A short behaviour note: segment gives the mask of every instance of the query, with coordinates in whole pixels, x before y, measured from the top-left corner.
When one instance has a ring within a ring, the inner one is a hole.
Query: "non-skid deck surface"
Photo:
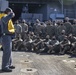
[[[29,52],[13,52],[13,62],[16,67],[16,69],[14,69],[12,73],[2,73],[0,70],[0,75],[76,75],[76,69],[74,68],[76,63],[76,58],[74,57],[72,58],[68,55],[59,56],[57,55],[40,55],[35,53]],[[27,73],[25,72],[20,71],[23,69],[27,69],[25,68],[33,68],[37,70],[36,72],[32,72],[28,71],[30,72],[27,71]],[[0,65],[1,67],[1,63],[2,53],[0,50]],[[31,62],[26,62],[29,61]]]

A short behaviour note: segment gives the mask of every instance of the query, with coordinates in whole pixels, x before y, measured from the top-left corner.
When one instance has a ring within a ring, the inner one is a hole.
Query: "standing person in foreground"
[[[1,23],[2,31],[2,41],[3,51],[2,64],[2,71],[5,72],[12,72],[12,68],[13,69],[16,67],[12,65],[12,60],[11,56],[12,48],[12,37],[15,32],[15,29],[11,19],[15,16],[15,15],[12,10],[11,8],[7,8],[4,12],[4,14],[1,19],[2,25]]]

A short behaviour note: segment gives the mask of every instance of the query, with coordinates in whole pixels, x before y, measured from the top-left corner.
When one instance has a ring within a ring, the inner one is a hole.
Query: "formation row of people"
[[[38,53],[44,52],[49,53],[58,53],[63,54],[67,52],[75,53],[76,35],[76,21],[75,19],[72,25],[69,21],[69,19],[67,16],[65,19],[65,22],[59,21],[56,23],[57,22],[53,23],[53,22],[49,20],[45,22],[40,22],[37,18],[36,23],[30,24],[32,23],[26,23],[26,21],[24,20],[22,20],[22,23],[19,23],[17,20],[15,24],[16,32],[16,36],[14,40],[13,41],[13,49],[19,50],[23,50],[21,49],[28,51],[34,51]]]

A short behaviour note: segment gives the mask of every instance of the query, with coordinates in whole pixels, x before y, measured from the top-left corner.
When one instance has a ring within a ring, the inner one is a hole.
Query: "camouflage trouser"
[[[61,46],[60,48],[60,52],[64,53],[63,54],[67,52],[69,49],[70,51],[70,46],[68,45],[64,46],[63,49]]]
[[[71,53],[75,53],[76,55],[76,44],[72,45],[71,46],[70,51]]]
[[[17,37],[21,36],[21,33],[15,33],[15,38],[19,38]]]
[[[60,51],[60,45],[54,45],[56,46],[50,47],[48,52],[50,52],[59,53]]]
[[[27,34],[24,32],[21,33],[21,37],[24,41],[27,37]]]

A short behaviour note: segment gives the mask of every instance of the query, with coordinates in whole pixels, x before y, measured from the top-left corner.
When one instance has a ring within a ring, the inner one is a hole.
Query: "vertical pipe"
[[[63,13],[63,0],[61,0],[62,10],[62,15]]]

